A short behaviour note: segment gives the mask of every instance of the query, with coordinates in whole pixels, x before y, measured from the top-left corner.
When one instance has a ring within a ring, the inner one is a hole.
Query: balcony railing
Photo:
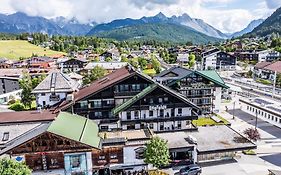
[[[183,116],[179,115],[175,116],[169,116],[165,115],[167,116],[150,117],[142,118],[133,118],[133,117],[130,119],[126,119],[128,118],[121,119],[121,122],[125,123],[130,122],[137,122],[135,123],[142,122],[153,122],[151,121],[156,122],[167,121],[188,120],[197,119],[198,117],[197,115],[187,116]]]

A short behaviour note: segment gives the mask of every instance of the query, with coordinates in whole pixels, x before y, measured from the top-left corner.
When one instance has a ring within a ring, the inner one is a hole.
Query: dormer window
[[[2,141],[8,141],[9,139],[9,132],[4,132],[3,134]]]

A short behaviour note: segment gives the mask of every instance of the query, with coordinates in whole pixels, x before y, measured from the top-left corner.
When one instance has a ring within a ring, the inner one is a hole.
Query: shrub
[[[31,170],[25,164],[21,163],[15,161],[10,159],[5,159],[5,158],[0,160],[0,174],[3,175],[31,175]]]
[[[268,85],[272,84],[271,81],[262,79],[260,79],[256,80],[256,81],[263,84]]]
[[[260,139],[260,137],[261,139],[260,134],[257,129],[251,128],[246,129],[243,133],[246,135],[247,135],[247,137],[251,140],[256,141]]]
[[[9,99],[8,105],[12,105],[12,104],[16,103],[16,100],[14,99],[10,100]]]
[[[8,108],[15,111],[24,111],[25,109],[24,105],[21,103],[15,103],[13,104]]]
[[[253,150],[243,150],[242,153],[246,155],[256,155],[256,152]]]

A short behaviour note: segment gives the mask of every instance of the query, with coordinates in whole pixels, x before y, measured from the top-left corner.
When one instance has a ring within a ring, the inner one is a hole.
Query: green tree
[[[89,84],[94,81],[104,76],[105,76],[106,72],[106,71],[103,67],[97,66],[95,66],[91,71],[91,73],[86,75],[83,80],[83,83],[84,85]]]
[[[153,67],[157,74],[161,72],[161,65],[159,61],[154,57],[152,57],[151,62]]]
[[[112,58],[110,57],[108,57],[104,60],[107,62],[111,62],[112,60]]]
[[[195,64],[195,62],[196,56],[194,54],[190,54],[189,57],[189,63],[188,61],[189,68],[193,68]]]
[[[13,104],[8,108],[15,111],[24,111],[25,109],[24,105],[21,103],[15,103]]]
[[[5,158],[0,160],[0,174],[3,175],[31,175],[31,171],[28,167],[28,166],[22,163],[19,163],[15,161],[10,159],[5,159]]]
[[[25,105],[23,106],[31,108],[32,101],[35,99],[34,95],[31,93],[33,89],[33,85],[32,83],[31,76],[29,74],[25,74],[21,80],[19,82],[21,90],[22,88],[21,98],[21,102]]]
[[[129,59],[129,63],[135,68],[138,69],[139,65],[138,62],[139,61],[135,59],[131,59],[130,61]]]
[[[140,66],[142,70],[146,69],[147,65],[147,62],[145,58],[139,57],[138,59],[138,63]]]
[[[169,163],[170,156],[169,151],[167,144],[167,141],[164,140],[158,137],[154,137],[146,144],[146,148],[144,154],[144,158],[145,156],[144,162],[148,164],[152,164],[154,167],[159,168],[162,166],[168,165]]]
[[[124,56],[121,56],[121,62],[128,62],[128,58]]]

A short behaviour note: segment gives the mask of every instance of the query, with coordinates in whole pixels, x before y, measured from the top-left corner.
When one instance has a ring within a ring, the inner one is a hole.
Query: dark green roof
[[[78,115],[74,115],[66,112],[60,112],[60,113],[57,117],[52,123],[47,130],[47,131],[60,136],[79,142],[83,143],[92,147],[99,148],[100,142],[100,138],[98,135],[98,127],[96,123],[84,117]]]
[[[113,111],[112,111],[114,115],[115,115],[122,111],[126,108],[127,108],[134,103],[146,95],[151,92],[155,89],[156,89],[157,85],[155,84],[153,84],[149,86],[142,91],[140,93],[128,100],[124,103],[120,105],[113,109]]]
[[[218,85],[219,85],[224,88],[229,88],[225,83],[218,73],[216,71],[212,70],[206,70],[202,71],[196,71],[194,72],[204,77],[217,84]]]

